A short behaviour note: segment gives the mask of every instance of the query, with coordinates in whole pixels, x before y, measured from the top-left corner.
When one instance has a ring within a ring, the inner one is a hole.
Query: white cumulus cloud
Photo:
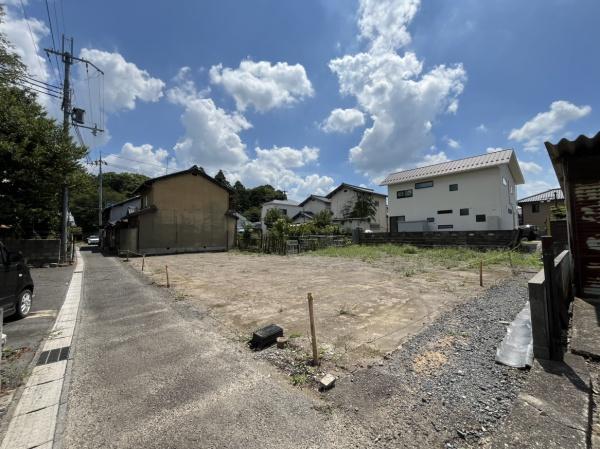
[[[418,167],[422,167],[441,163],[446,162],[450,160],[445,153],[446,152],[440,151],[442,152],[431,154],[425,155],[422,161],[419,162],[415,165]]]
[[[155,149],[151,144],[144,144],[137,146],[127,141],[122,147],[119,153],[107,155],[104,159],[107,163],[106,171],[122,172],[127,171],[144,174],[148,176],[153,177],[164,175],[169,167],[174,168],[175,164],[173,159],[169,160],[169,154],[167,150],[160,148]]]
[[[542,167],[538,164],[532,161],[531,162],[523,161],[519,161],[519,166],[520,164],[521,170],[525,173],[529,173],[536,174],[542,172]]]
[[[423,152],[432,146],[434,139],[432,131],[434,124],[441,115],[457,113],[458,99],[464,88],[466,73],[462,64],[436,66],[425,72],[421,61],[414,52],[406,52],[401,55],[396,50],[410,42],[410,35],[407,28],[420,7],[420,0],[361,0],[358,23],[361,37],[369,41],[368,50],[352,55],[347,55],[330,61],[329,67],[338,76],[340,94],[355,96],[359,108],[367,114],[372,121],[372,126],[364,131],[360,142],[349,151],[349,159],[358,171],[372,178],[376,178],[401,164],[414,165],[421,161]]]
[[[349,55],[330,61],[330,68],[338,77],[341,93],[355,96],[362,110],[370,114],[374,124],[365,131],[359,144],[350,150],[350,160],[359,170],[372,176],[388,170],[402,160],[416,163],[423,150],[429,148],[433,144],[432,125],[439,115],[447,112],[448,107],[463,90],[466,74],[462,65],[434,67],[430,72],[422,73],[422,64],[413,53],[408,52],[402,56],[392,52],[378,54],[368,53]]]
[[[355,108],[343,109],[338,108],[331,111],[330,115],[324,121],[321,125],[324,132],[331,133],[335,132],[340,133],[346,133],[350,132],[357,127],[362,126],[365,124],[364,114]]]
[[[290,198],[300,199],[311,193],[323,194],[330,190],[334,182],[332,178],[315,173],[311,166],[318,163],[319,149],[307,146],[299,149],[285,146],[275,146],[271,148],[256,148],[254,157],[250,156],[240,133],[252,126],[240,112],[230,112],[217,106],[212,98],[207,98],[208,91],[198,91],[190,76],[189,68],[183,67],[173,81],[177,84],[167,91],[167,97],[171,102],[185,108],[181,118],[184,126],[184,134],[173,148],[179,168],[186,168],[194,164],[201,166],[211,173],[215,173],[222,168],[231,182],[238,180],[248,186],[253,186],[267,183],[279,189],[286,190]]]
[[[141,69],[131,62],[126,61],[120,53],[114,52],[108,52],[96,49],[83,48],[80,53],[80,57],[89,60],[104,71],[104,99],[106,111],[111,112],[122,110],[135,110],[136,101],[155,102],[162,97],[165,84],[162,80],[151,76],[146,70]],[[80,66],[80,79],[85,77],[85,66]]]
[[[457,149],[461,147],[460,143],[456,140],[451,138],[446,137],[445,140],[448,146],[453,149]]]
[[[244,111],[250,106],[260,112],[265,112],[275,108],[291,105],[306,97],[314,96],[314,90],[304,68],[301,64],[290,65],[286,62],[280,62],[273,64],[267,61],[255,62],[251,60],[243,60],[237,69],[225,68],[220,64],[212,67],[209,72],[212,84],[220,85],[234,98],[238,111]]]
[[[487,147],[486,149],[486,153],[491,153],[499,151],[501,151],[505,150],[505,148],[499,147]]]
[[[256,157],[232,173],[233,178],[239,179],[247,185],[269,184],[278,189],[286,190],[290,198],[300,200],[312,193],[313,194],[323,195],[327,193],[333,188],[334,180],[328,176],[320,176],[317,172],[304,175],[299,174],[291,169],[298,169],[309,166],[318,160],[319,150],[313,147],[306,147],[299,149],[288,147],[275,147],[269,149],[255,148]]]
[[[197,92],[193,83],[189,78],[189,70],[183,68],[178,75],[180,84],[167,91],[167,97],[172,103],[181,105],[184,109],[181,119],[186,134],[173,146],[179,166],[186,167],[197,164],[210,171],[230,167],[237,167],[247,162],[246,146],[239,134],[252,126],[241,114],[228,112],[217,106],[211,98],[204,98],[201,93]]]
[[[407,29],[408,24],[412,21],[418,10],[420,5],[420,0],[361,0],[360,4],[358,25],[362,37],[370,41],[371,49],[375,51],[386,51],[393,50],[406,45],[411,42],[411,37]]]
[[[592,108],[588,105],[578,106],[565,100],[559,100],[552,103],[549,110],[538,114],[527,122],[520,128],[511,130],[509,139],[522,143],[526,151],[537,151],[542,148],[543,142],[554,138],[556,133],[564,129],[567,124],[586,116],[591,113]]]

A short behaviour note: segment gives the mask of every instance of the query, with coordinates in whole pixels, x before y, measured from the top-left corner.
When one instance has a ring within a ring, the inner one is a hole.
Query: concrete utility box
[[[262,328],[254,332],[251,340],[249,344],[250,347],[255,350],[260,350],[272,345],[276,342],[278,337],[283,337],[283,329],[275,324],[270,325]]]

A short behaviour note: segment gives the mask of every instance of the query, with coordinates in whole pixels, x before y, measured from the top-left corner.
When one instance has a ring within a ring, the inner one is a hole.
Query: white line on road
[[[67,364],[65,360],[62,361],[34,367],[13,414],[6,434],[0,449],[28,449],[33,447],[37,448],[52,449],[57,421],[57,417]],[[74,272],[65,299],[49,337],[43,343],[42,352],[71,345],[81,298],[84,264],[83,259],[77,249],[77,260]],[[68,358],[74,357],[72,347]]]

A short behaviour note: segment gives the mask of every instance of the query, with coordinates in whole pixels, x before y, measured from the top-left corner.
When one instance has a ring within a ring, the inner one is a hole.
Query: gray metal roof
[[[564,194],[560,188],[556,188],[554,189],[550,189],[546,191],[527,197],[518,200],[518,204],[526,203],[539,202],[545,202],[554,201],[555,197],[554,195],[556,192],[556,199],[560,200],[564,200]]]
[[[445,162],[398,172],[388,175],[380,185],[385,185],[396,184],[431,178],[487,168],[508,164],[516,184],[522,184],[524,179],[513,150],[508,149],[484,154],[452,161]]]
[[[349,184],[347,183],[343,183],[326,195],[326,198],[330,199],[341,189],[345,188],[361,192],[368,193],[374,195],[383,197],[387,197],[387,195],[377,192],[372,189]]]
[[[330,204],[331,202],[331,200],[323,196],[315,195],[309,195],[307,198],[297,205],[302,206],[303,206],[311,200],[316,200],[321,201],[325,203]]]
[[[299,203],[295,201],[291,200],[272,200],[263,204],[264,205],[271,204],[278,205],[297,206],[299,205]]]

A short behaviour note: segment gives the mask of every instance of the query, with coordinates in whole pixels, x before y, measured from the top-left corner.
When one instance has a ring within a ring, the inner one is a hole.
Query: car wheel
[[[20,318],[24,318],[30,313],[32,304],[32,300],[33,296],[31,291],[25,288],[19,295],[18,300],[16,304],[16,313]]]

